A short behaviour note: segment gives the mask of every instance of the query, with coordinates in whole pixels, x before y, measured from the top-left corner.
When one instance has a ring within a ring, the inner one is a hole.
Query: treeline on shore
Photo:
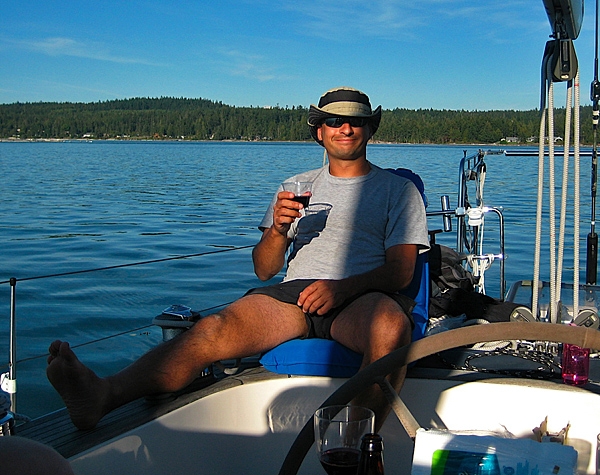
[[[147,139],[303,141],[311,140],[306,123],[309,109],[302,106],[284,107],[237,107],[204,99],[164,98],[137,98],[89,103],[63,103],[49,102],[0,104],[0,138],[5,139]],[[418,110],[394,109],[384,110],[381,125],[375,137],[376,141],[396,143],[433,143],[437,144],[464,143],[492,144],[506,141],[516,143],[535,143],[539,139],[539,110],[519,111],[470,111],[422,109]],[[581,138],[583,143],[592,143],[591,105],[582,108]],[[555,136],[562,137],[565,111],[558,108],[555,115],[556,125]]]

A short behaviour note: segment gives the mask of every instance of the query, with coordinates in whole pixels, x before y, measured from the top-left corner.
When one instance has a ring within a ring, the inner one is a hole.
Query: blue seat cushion
[[[362,355],[353,351],[334,341],[316,338],[302,340],[296,339],[286,342],[267,352],[261,357],[260,362],[264,367],[270,371],[281,374],[305,375],[339,377],[352,377],[358,370],[362,362]]]

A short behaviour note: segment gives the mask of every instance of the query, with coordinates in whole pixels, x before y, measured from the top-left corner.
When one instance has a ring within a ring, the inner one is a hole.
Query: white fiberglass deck
[[[277,474],[291,444],[309,416],[344,380],[315,377],[275,378],[236,386],[200,399],[103,445],[71,459],[76,474],[124,473],[149,475],[174,473],[187,474]],[[595,440],[600,428],[600,396],[588,391],[551,382],[509,379],[497,379],[472,382],[408,378],[401,395],[421,426],[453,429],[508,430],[518,437],[532,437],[532,430],[548,416],[550,430],[557,432],[570,422],[569,442],[578,452],[578,473],[595,474]],[[386,474],[410,474],[413,445],[392,413],[382,429],[385,446]],[[307,456],[299,473],[306,474],[324,473],[312,449]]]

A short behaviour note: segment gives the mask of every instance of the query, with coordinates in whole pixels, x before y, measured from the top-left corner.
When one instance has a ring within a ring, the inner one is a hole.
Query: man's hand
[[[285,261],[285,253],[291,241],[286,235],[292,223],[301,216],[300,210],[304,207],[298,202],[291,200],[295,195],[291,192],[283,191],[278,193],[273,212],[273,225],[264,230],[260,241],[255,247],[252,254],[255,273],[260,280],[265,281],[273,277],[283,268]]]
[[[368,272],[348,277],[338,280],[319,280],[306,287],[300,294],[297,303],[305,313],[315,313],[319,315],[323,315],[332,309],[344,303],[348,298],[362,294],[368,291],[397,292],[409,285],[413,277],[418,250],[417,246],[412,244],[402,244],[393,246],[386,250],[386,263]]]
[[[352,295],[344,281],[336,280],[318,280],[305,288],[299,295],[298,304],[305,313],[315,313],[319,315],[323,315],[333,308],[339,306],[348,298]]]
[[[301,216],[300,210],[304,207],[300,203],[292,200],[294,197],[294,193],[287,191],[278,192],[277,200],[274,206],[273,219],[273,228],[282,235],[286,235],[292,223]]]

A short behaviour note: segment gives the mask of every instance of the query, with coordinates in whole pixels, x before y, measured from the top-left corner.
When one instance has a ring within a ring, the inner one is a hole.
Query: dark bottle
[[[367,434],[362,438],[361,451],[357,475],[384,475],[383,452],[383,442],[381,436],[377,434]]]

